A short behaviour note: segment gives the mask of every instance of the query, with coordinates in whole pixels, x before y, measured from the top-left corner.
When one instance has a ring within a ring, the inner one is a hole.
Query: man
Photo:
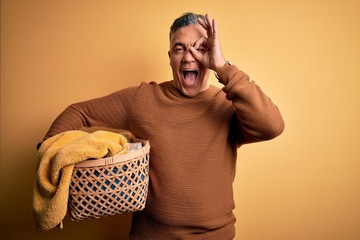
[[[208,15],[202,16],[191,13],[187,13],[174,21],[170,31],[170,48],[168,52],[174,80],[161,83],[142,83],[138,86],[124,89],[107,96],[71,105],[56,119],[44,139],[64,131],[95,126],[130,130],[137,137],[149,140],[151,146],[149,191],[145,209],[141,212],[134,213],[130,235],[132,239],[184,239],[188,240],[195,239],[227,240],[235,237],[235,218],[233,214],[234,204],[232,184],[234,178],[237,154],[237,149],[244,144],[272,139],[281,134],[284,128],[284,122],[277,108],[271,101],[249,77],[235,66],[226,61],[221,49],[216,21],[211,19]],[[208,84],[208,78],[211,70],[215,72],[220,82],[225,86],[222,90]]]

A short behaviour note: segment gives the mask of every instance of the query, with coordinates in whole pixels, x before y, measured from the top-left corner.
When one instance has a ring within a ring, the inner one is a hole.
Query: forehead
[[[197,40],[202,37],[206,37],[207,35],[205,29],[201,26],[197,24],[191,24],[180,28],[174,32],[170,39],[170,45],[172,46],[176,43],[182,43],[186,45],[191,45]]]

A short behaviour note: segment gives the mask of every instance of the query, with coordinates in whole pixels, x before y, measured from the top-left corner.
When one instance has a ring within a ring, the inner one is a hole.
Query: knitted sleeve
[[[72,104],[65,109],[55,120],[46,134],[44,140],[56,134],[70,130],[76,130],[85,127],[99,126],[103,127],[121,129],[128,129],[129,125],[129,118],[132,106],[135,100],[135,96],[137,91],[137,87],[131,87],[118,91],[106,96]]]
[[[226,94],[228,100],[232,101],[233,106],[236,114],[234,123],[238,126],[233,127],[237,130],[237,143],[240,145],[246,143],[268,140],[276,137],[282,133],[284,129],[284,121],[277,107],[262,91],[259,86],[256,85],[254,81],[250,81],[249,76],[233,65],[232,66],[224,65],[217,73],[220,82],[225,85],[223,90]]]

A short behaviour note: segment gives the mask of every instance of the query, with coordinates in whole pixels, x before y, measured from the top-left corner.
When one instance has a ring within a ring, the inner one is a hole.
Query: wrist
[[[231,62],[226,60],[222,66],[216,71],[214,72],[215,76],[219,81],[220,82],[224,84],[227,84],[227,81],[221,77],[220,78],[222,72],[226,71],[226,69],[230,67],[231,65],[232,67],[232,63]]]
[[[218,72],[223,66],[229,62],[230,61],[228,61],[224,59],[218,61],[217,62],[213,69],[215,72]]]
[[[225,59],[223,60],[218,62],[214,68],[213,70],[216,72],[220,71],[218,70],[220,69],[226,64],[226,60]]]

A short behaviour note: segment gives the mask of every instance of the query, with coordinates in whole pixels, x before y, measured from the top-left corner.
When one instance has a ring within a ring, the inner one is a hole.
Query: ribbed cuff
[[[231,65],[225,64],[215,73],[216,78],[220,81],[219,82],[225,85],[228,83],[232,76],[234,76],[239,70],[235,65]]]

